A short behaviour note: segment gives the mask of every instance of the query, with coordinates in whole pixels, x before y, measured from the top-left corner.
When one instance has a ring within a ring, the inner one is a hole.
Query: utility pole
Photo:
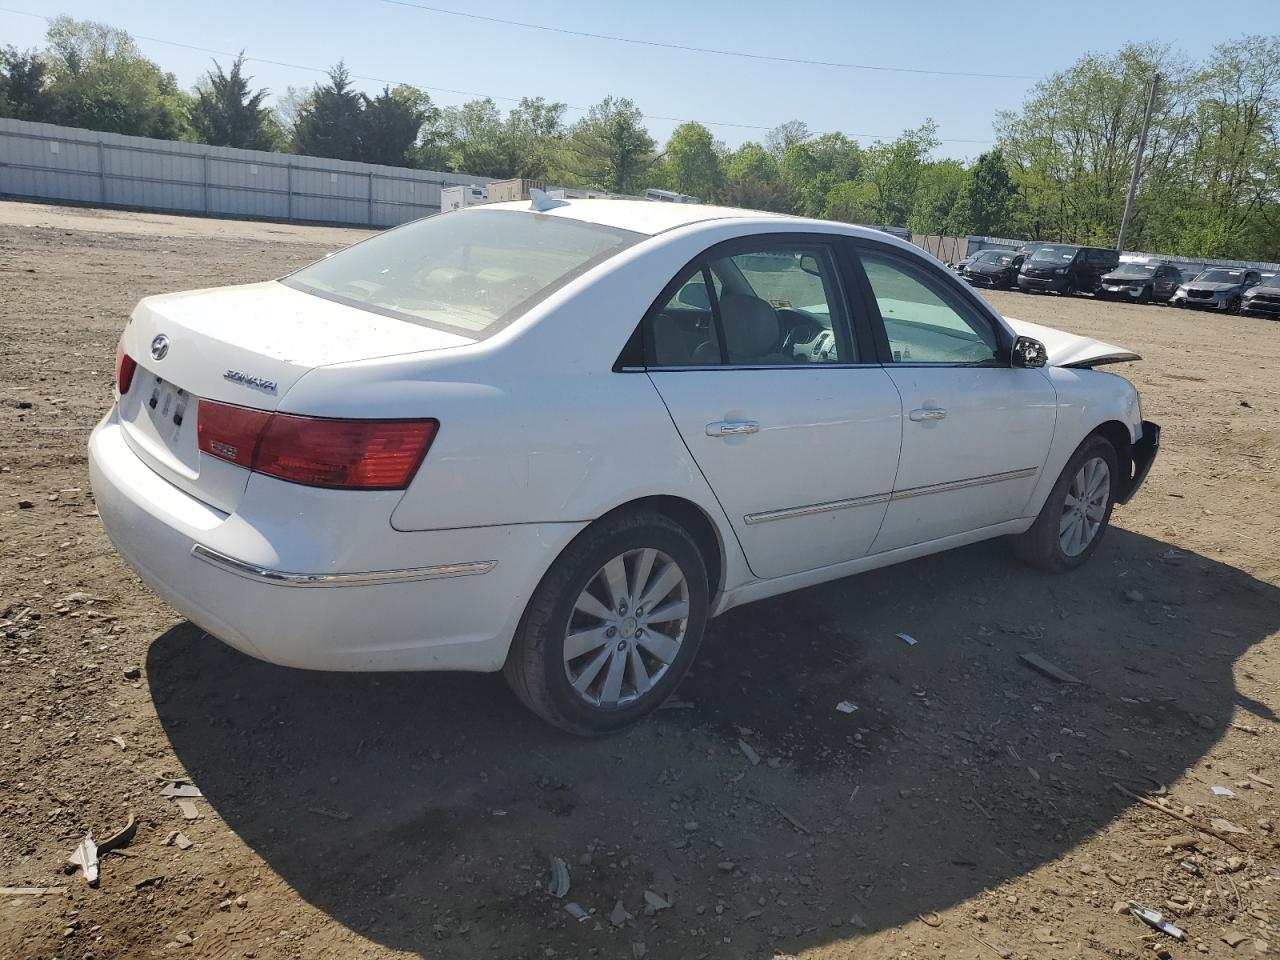
[[[1157,72],[1151,81],[1144,119],[1136,151],[1132,176],[1126,200],[1116,248],[1119,253],[1123,251],[1132,211],[1132,207],[1140,177],[1141,165],[1155,102],[1160,76]]]

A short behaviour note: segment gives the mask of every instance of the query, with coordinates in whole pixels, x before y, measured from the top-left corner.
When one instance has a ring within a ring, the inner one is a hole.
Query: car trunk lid
[[[234,511],[247,484],[249,470],[200,452],[197,443],[198,405],[202,399],[274,412],[291,387],[316,367],[447,348],[473,342],[466,338],[330,301],[272,282],[146,298],[138,305],[123,336],[123,349],[138,363],[131,387],[120,399],[118,413],[130,448],[152,469],[188,493],[223,511]]]

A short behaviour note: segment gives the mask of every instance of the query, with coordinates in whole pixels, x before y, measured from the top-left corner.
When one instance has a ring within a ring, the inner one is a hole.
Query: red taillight
[[[135,360],[125,352],[122,337],[117,346],[115,362],[117,386],[120,394],[124,395],[129,391],[137,365]]]
[[[343,489],[390,490],[406,488],[430,447],[439,426],[436,420],[355,420],[316,418],[267,412],[206,401],[199,402],[198,439],[199,450],[267,475],[305,485]]]

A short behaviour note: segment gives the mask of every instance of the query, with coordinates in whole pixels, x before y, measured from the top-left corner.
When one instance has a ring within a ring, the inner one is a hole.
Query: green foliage
[[[50,117],[52,110],[52,98],[47,88],[46,66],[35,51],[20,52],[11,45],[0,49],[0,115],[31,121],[45,121]]]
[[[678,126],[669,138],[663,158],[662,179],[672,190],[708,201],[718,196],[723,186],[725,177],[722,159],[724,146],[715,141],[710,131],[701,124],[690,122]]]
[[[349,73],[341,60],[329,73],[329,82],[315,87],[307,101],[300,107],[293,131],[293,148],[299,154],[347,160],[359,160],[361,156],[361,122],[363,106],[361,95],[351,86]]]
[[[185,139],[191,135],[187,121],[188,97],[178,87],[174,77],[143,56],[128,33],[103,24],[60,16],[50,22],[46,60],[49,77],[48,95],[51,101],[48,121],[97,130],[170,139]]]
[[[1014,232],[1011,217],[1017,189],[1001,150],[997,148],[979,156],[965,177],[948,219],[948,229],[922,232],[950,232],[958,228],[964,232],[984,236],[1007,236]]]
[[[262,150],[276,149],[282,144],[283,135],[271,111],[261,105],[270,93],[265,89],[251,91],[249,82],[252,78],[243,75],[244,57],[242,52],[233,62],[229,74],[215,61],[214,66],[196,86],[190,113],[191,128],[199,141],[215,145]]]
[[[374,99],[361,94],[361,113],[359,123],[359,157],[363,162],[403,166],[408,165],[424,124],[435,119],[439,113],[426,93],[412,86],[399,85],[393,89],[386,87]]]
[[[650,169],[655,162],[655,142],[644,126],[642,113],[630,99],[609,97],[593,106],[585,117],[571,127],[561,155],[561,167],[571,185],[581,185],[619,193],[634,193],[642,189]]]

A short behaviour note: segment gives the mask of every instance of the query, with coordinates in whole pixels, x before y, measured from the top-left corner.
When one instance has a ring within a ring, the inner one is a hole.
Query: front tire
[[[503,671],[509,685],[524,704],[551,724],[578,735],[600,735],[626,728],[654,710],[673,692],[695,657],[706,625],[709,592],[705,563],[697,544],[687,531],[666,516],[652,511],[635,511],[607,518],[584,531],[555,561],[534,592],[518,627]]]
[[[1069,461],[1055,484],[1033,526],[1012,540],[1015,554],[1026,563],[1051,572],[1065,572],[1082,566],[1097,549],[1108,527],[1118,491],[1119,475],[1116,448],[1100,434],[1092,434],[1081,445]]]

